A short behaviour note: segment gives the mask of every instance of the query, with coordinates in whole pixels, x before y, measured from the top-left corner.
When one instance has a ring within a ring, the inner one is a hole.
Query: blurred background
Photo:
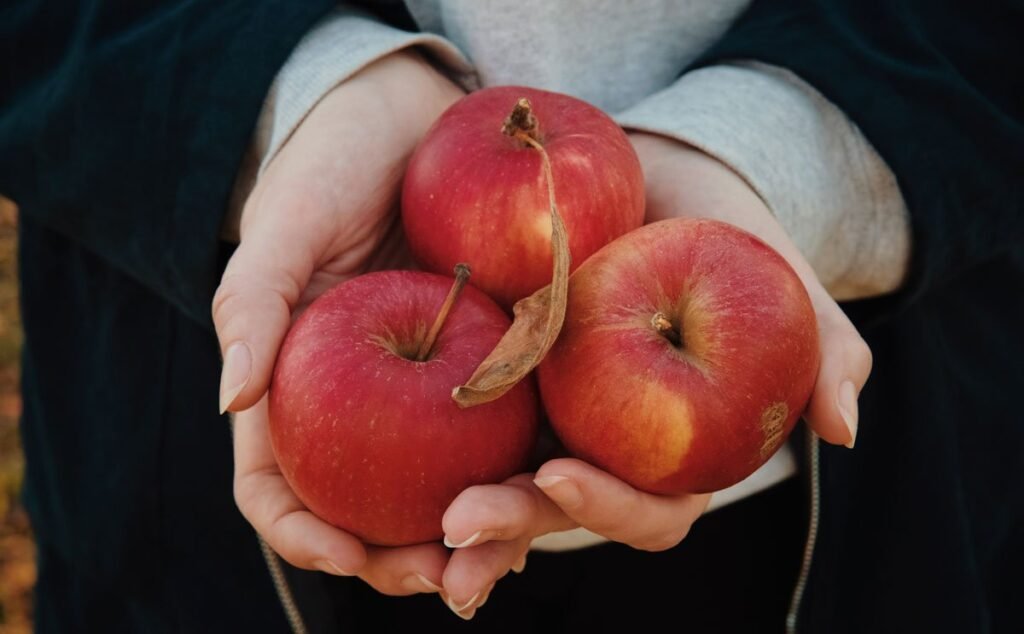
[[[18,292],[16,262],[16,240],[17,210],[9,200],[0,196],[0,634],[26,634],[31,631],[31,591],[35,579],[34,550],[27,516],[19,500],[24,465],[18,434],[18,421],[21,411],[19,358],[21,345],[21,330],[18,306]]]

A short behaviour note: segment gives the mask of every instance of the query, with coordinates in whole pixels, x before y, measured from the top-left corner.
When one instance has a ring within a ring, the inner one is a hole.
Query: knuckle
[[[662,552],[674,548],[680,544],[686,536],[686,531],[680,532],[676,531],[655,535],[648,538],[636,546],[636,548],[648,552]]]
[[[265,537],[264,540],[271,549],[287,563],[294,567],[307,570],[315,569],[311,563],[302,557],[294,550],[286,547],[282,544],[273,542]]]
[[[280,276],[280,280],[274,281],[262,276],[236,273],[226,275],[215,292],[211,307],[211,314],[218,337],[224,347],[236,339],[250,335],[249,329],[286,328],[291,316],[292,307],[298,300],[302,290],[297,282],[289,276]]]
[[[234,503],[245,518],[252,526],[254,530],[262,536],[266,537],[260,529],[260,498],[258,495],[254,495],[253,488],[246,482],[245,478],[240,477],[236,477],[233,484]]]
[[[211,307],[211,314],[215,325],[218,331],[222,331],[228,324],[232,313],[231,306],[239,296],[241,291],[240,277],[236,275],[226,275],[222,280],[215,292]]]
[[[244,478],[236,476],[233,482],[233,496],[237,507],[245,519],[251,524],[253,524],[253,520],[251,512],[252,506],[251,502],[252,496]]]
[[[637,549],[649,552],[662,552],[673,548],[681,543],[685,538],[689,531],[689,527],[675,528],[665,532],[655,534],[648,537],[640,543],[635,546]]]
[[[276,530],[280,529],[280,524],[288,515],[289,508],[281,508],[260,484],[259,480],[253,478],[251,474],[247,477],[237,476],[234,481],[233,490],[236,505],[243,516],[261,536],[269,540],[270,534]]]
[[[865,380],[871,369],[873,362],[873,354],[870,347],[853,324],[843,315],[841,320],[835,321],[822,328],[821,332],[823,348],[823,352],[831,356],[834,362],[857,374],[862,374],[861,379]]]
[[[288,524],[290,520],[289,513],[276,519],[263,531],[257,530],[266,543],[280,556],[291,565],[301,568],[309,568],[309,563],[303,556],[305,550],[302,545],[289,538]]]
[[[647,541],[646,535],[637,539],[638,525],[634,519],[648,517],[649,511],[643,493],[635,489],[629,488],[616,493],[615,501],[609,498],[600,503],[585,505],[582,514],[574,515],[579,524],[593,532],[613,540],[639,548],[639,543]]]
[[[364,577],[364,580],[380,594],[393,597],[408,596],[411,592],[406,589],[385,584],[380,584],[370,583]]]
[[[855,336],[848,345],[848,353],[854,359],[858,360],[863,366],[865,370],[869,372],[873,363],[873,354],[870,348],[864,339],[857,334]]]
[[[623,515],[628,525],[630,521],[629,518],[641,518],[647,516],[649,512],[648,499],[646,494],[637,489],[630,487],[628,489],[625,507],[623,508],[630,509],[630,513]]]
[[[408,596],[411,594],[420,594],[416,590],[411,590],[402,584],[402,579],[412,572],[404,569],[387,571],[378,570],[371,566],[366,566],[359,572],[358,577],[379,593],[388,596],[396,597],[403,596]]]
[[[516,508],[520,509],[520,513],[516,518],[523,524],[528,525],[536,522],[540,518],[542,506],[537,496],[544,494],[539,491],[534,492],[530,490],[516,487],[513,499]]]

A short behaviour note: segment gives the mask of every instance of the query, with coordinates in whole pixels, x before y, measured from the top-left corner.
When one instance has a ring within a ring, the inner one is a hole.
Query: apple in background
[[[402,219],[412,253],[424,269],[447,273],[458,262],[472,262],[474,273],[472,283],[507,308],[552,281],[551,225],[547,185],[539,152],[526,143],[503,132],[503,123],[522,97],[529,100],[539,128],[534,135],[550,157],[558,209],[566,225],[573,264],[581,263],[608,242],[642,225],[644,214],[644,185],[640,163],[626,135],[606,114],[585,102],[566,95],[523,87],[507,86],[482,89],[463,98],[445,112],[421,141],[408,165],[402,192]]]
[[[452,286],[452,279],[424,272],[390,271],[360,276],[337,286],[318,298],[293,325],[280,350],[269,393],[270,432],[274,452],[283,474],[301,501],[318,517],[372,544],[392,546],[439,540],[443,534],[441,522],[444,511],[459,493],[471,485],[499,482],[523,470],[537,435],[539,404],[532,376],[492,403],[463,410],[450,398],[453,387],[463,384],[511,325],[505,313],[480,291],[467,287],[438,325],[443,324],[429,352],[420,349]]]
[[[567,319],[558,340],[538,369],[542,399],[555,431],[570,453],[607,471],[639,489],[658,494],[704,493],[720,490],[742,480],[764,463],[782,444],[804,410],[815,382],[819,363],[818,335],[814,311],[804,286],[785,259],[757,238],[728,224],[710,220],[678,219],[650,224],[611,243],[585,262],[570,279]]]

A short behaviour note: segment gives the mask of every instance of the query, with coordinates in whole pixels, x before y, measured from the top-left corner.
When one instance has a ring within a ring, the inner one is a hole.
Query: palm
[[[662,550],[678,543],[709,502],[709,495],[669,497],[645,494],[587,464],[573,459],[554,459],[541,466],[534,479],[518,476],[499,486],[474,487],[463,492],[446,512],[444,527],[450,542],[459,543],[475,534],[472,547],[456,549],[444,573],[444,587],[454,598],[485,597],[493,583],[510,569],[517,569],[532,537],[577,524],[613,540],[647,550]],[[863,384],[870,366],[870,352],[838,307],[819,284],[814,273],[765,204],[738,174],[708,155],[668,139],[636,133],[631,137],[644,167],[648,222],[678,217],[710,217],[734,224],[762,238],[782,254],[800,275],[811,296],[818,318],[823,361],[807,418],[820,436],[831,442],[846,443],[851,435],[835,404],[840,381],[849,378]]]
[[[384,270],[407,269],[413,267],[412,259],[406,244],[397,209],[392,207],[367,215],[366,222],[372,227],[369,232],[373,237],[358,245],[344,245],[340,251],[318,266],[312,274],[295,307],[294,314],[298,314],[327,290],[349,279],[367,272]]]
[[[292,260],[301,259],[301,268],[308,272],[308,278],[295,280],[298,292],[289,302],[294,312],[299,312],[326,290],[352,277],[371,270],[409,267],[411,260],[405,247],[398,210],[401,176],[412,145],[408,140],[394,137],[352,113],[352,104],[339,96],[331,95],[324,99],[269,165],[250,197],[243,215],[240,231],[243,243],[248,238],[272,240],[277,248],[286,247],[291,251],[283,255]]]
[[[371,65],[324,97],[305,118],[266,168],[248,198],[238,228],[240,243],[226,270],[214,301],[214,320],[225,357],[222,385],[222,408],[235,410],[235,497],[241,511],[274,550],[295,566],[338,574],[357,574],[383,593],[400,594],[436,591],[415,575],[439,581],[448,555],[440,543],[393,549],[373,548],[314,516],[294,494],[279,470],[270,441],[266,397],[277,353],[294,317],[328,289],[366,271],[408,267],[410,263],[398,212],[401,174],[417,141],[440,112],[463,93],[414,54],[397,53]]]

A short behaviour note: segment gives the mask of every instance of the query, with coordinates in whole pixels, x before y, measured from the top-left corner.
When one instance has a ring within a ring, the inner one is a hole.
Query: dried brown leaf
[[[564,322],[567,300],[569,271],[571,262],[567,233],[555,201],[553,175],[547,154],[539,143],[524,133],[516,136],[537,149],[541,154],[548,189],[552,228],[553,275],[551,284],[518,301],[513,308],[514,322],[490,354],[474,372],[466,384],[453,389],[452,397],[461,408],[471,407],[495,400],[507,392],[538,366],[556,340]]]

